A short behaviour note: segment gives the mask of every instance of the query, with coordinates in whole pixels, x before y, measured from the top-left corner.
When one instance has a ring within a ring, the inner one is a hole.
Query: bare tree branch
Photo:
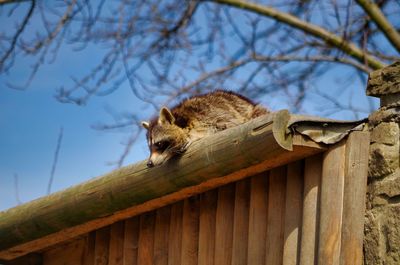
[[[137,140],[137,139],[142,131],[142,129],[140,126],[139,129],[134,133],[130,136],[126,144],[123,152],[119,159],[115,163],[117,166],[117,168],[123,167],[122,166],[125,160],[131,149]]]
[[[212,0],[215,2],[243,9],[260,14],[261,15],[269,17],[298,29],[317,38],[322,40],[349,55],[358,61],[362,63],[366,62],[371,68],[376,69],[383,68],[386,64],[381,62],[372,56],[366,53],[355,45],[355,44],[332,33],[321,27],[314,25],[285,12],[281,12],[273,8],[267,6],[249,2],[244,0]]]
[[[56,168],[58,160],[59,153],[63,136],[63,127],[60,127],[56,148],[55,150],[53,162],[51,170],[50,178],[48,184],[47,191],[47,195],[51,193],[51,189],[54,178]]]
[[[36,0],[0,0],[0,6],[3,5],[9,4],[13,4],[22,2],[26,2],[30,1],[33,2]]]
[[[50,4],[38,0],[31,19],[40,22],[32,26],[33,31],[23,30],[19,26],[11,37],[6,28],[0,32],[0,57],[7,57],[4,61],[8,70],[18,67],[25,58],[30,58],[32,62],[30,74],[24,88],[28,88],[43,65],[57,62],[57,53],[66,51],[97,52],[85,65],[86,71],[64,67],[65,75],[71,76],[70,80],[62,80],[57,86],[56,97],[60,102],[86,105],[93,97],[110,95],[119,89],[130,88],[133,97],[149,105],[156,110],[163,104],[169,104],[182,98],[220,88],[235,90],[253,98],[260,98],[268,105],[266,94],[282,96],[285,105],[293,111],[300,111],[307,105],[327,104],[337,109],[341,108],[360,113],[359,104],[346,104],[337,101],[337,91],[344,90],[348,93],[364,84],[359,80],[366,79],[367,73],[400,58],[389,42],[385,41],[384,29],[376,26],[368,12],[351,0],[336,1],[298,0],[270,1],[252,0],[257,3],[240,0],[177,0],[157,1],[153,0],[93,1],[68,0]],[[114,118],[114,123],[92,126],[98,130],[128,133],[124,151],[115,165],[121,166],[134,144],[139,129],[138,122],[147,114],[134,106],[130,114]],[[396,17],[399,11],[398,2],[380,0],[376,5],[393,28],[400,27]],[[313,93],[315,84],[320,80],[331,80],[338,83],[338,89],[325,90],[327,97],[319,97],[322,101],[310,102],[308,94]],[[15,88],[22,88],[13,84],[22,80],[0,66],[0,74],[5,72],[4,83]],[[9,17],[18,8],[16,4],[6,9]],[[8,50],[13,39],[15,39],[14,50],[8,55],[4,52]],[[77,63],[81,63],[78,53],[71,53]],[[21,18],[9,18],[21,24]]]
[[[292,55],[286,56],[270,56],[272,57],[259,56],[255,55],[257,56],[254,56],[254,60],[260,62],[269,62],[273,61],[290,62],[321,62],[340,63],[342,64],[351,66],[368,74],[372,69],[366,66],[355,61],[344,58],[331,56],[323,56],[325,55],[317,56],[290,56]]]
[[[378,6],[377,4],[370,0],[356,0],[356,1],[368,14],[371,18],[381,30],[386,37],[390,42],[397,50],[399,53],[400,51],[400,34],[392,24],[391,24]]]
[[[183,87],[179,88],[175,93],[171,95],[171,100],[180,94],[186,93],[195,87],[200,85],[207,80],[225,73],[236,69],[250,63],[259,62],[319,62],[323,62],[340,63],[349,65],[354,67],[368,74],[372,70],[365,66],[354,61],[349,60],[344,58],[325,56],[283,56],[285,55],[277,56],[258,56],[256,55],[252,57],[245,60],[234,62],[229,65],[219,68],[213,71],[208,72],[203,74],[197,79],[191,83]],[[170,100],[164,103],[169,104]]]
[[[68,6],[67,10],[60,19],[57,24],[53,31],[49,32],[47,38],[46,38],[35,43],[36,44],[32,47],[27,47],[27,45],[25,45],[24,50],[29,53],[34,53],[36,52],[44,46],[49,45],[60,32],[66,24],[70,21],[73,16],[72,14],[73,14],[74,7],[76,4],[77,0],[72,0],[72,1]],[[35,0],[32,1],[35,2]]]
[[[3,68],[5,68],[5,63],[8,58],[14,50],[18,39],[24,30],[30,19],[32,15],[35,8],[35,0],[31,0],[31,5],[24,19],[21,24],[18,28],[12,39],[9,47],[4,54],[0,59],[0,72],[4,70]]]

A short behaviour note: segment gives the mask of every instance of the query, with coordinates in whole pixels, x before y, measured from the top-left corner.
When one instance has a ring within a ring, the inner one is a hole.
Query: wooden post
[[[317,155],[305,159],[304,182],[303,209],[301,240],[300,265],[307,265],[316,263],[318,240],[318,223],[320,201],[319,198],[322,167],[322,159],[321,155]]]
[[[280,167],[271,170],[269,175],[268,198],[267,239],[266,237],[266,251],[265,264],[272,265],[278,265],[282,264],[283,257],[284,235],[285,210],[286,186],[286,167]]]
[[[345,142],[343,141],[333,146],[324,154],[322,170],[321,196],[320,207],[319,241],[318,254],[318,264],[335,265],[339,264],[341,238],[343,203],[344,186],[345,164]]]
[[[198,265],[214,265],[214,252],[215,240],[216,218],[217,201],[218,191],[216,190],[212,190],[201,194],[199,224],[201,233],[199,235],[199,248]]]
[[[345,170],[344,193],[343,220],[343,226],[341,244],[341,248],[340,265],[362,265],[363,247],[364,225],[365,203],[367,184],[368,158],[369,154],[369,132],[352,132],[349,137],[346,144],[346,163]]]
[[[249,226],[248,231],[249,235],[248,248],[248,255],[247,264],[254,265],[260,265],[265,263],[266,242],[267,232],[268,203],[268,185],[269,173],[264,173],[251,177],[251,184],[249,218]]]
[[[287,178],[286,195],[285,218],[284,240],[283,259],[283,265],[295,265],[299,264],[301,225],[303,194],[303,168],[302,161],[298,161],[287,166]]]

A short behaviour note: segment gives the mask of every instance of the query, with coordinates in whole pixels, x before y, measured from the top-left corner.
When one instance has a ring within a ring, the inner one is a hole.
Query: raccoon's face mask
[[[185,151],[185,147],[187,143],[187,138],[186,134],[183,129],[178,126],[174,123],[175,119],[173,115],[166,107],[161,109],[159,117],[157,121],[149,124],[148,122],[142,122],[142,126],[147,129],[147,139],[150,151],[150,156],[147,165],[149,167],[160,165],[172,157]]]

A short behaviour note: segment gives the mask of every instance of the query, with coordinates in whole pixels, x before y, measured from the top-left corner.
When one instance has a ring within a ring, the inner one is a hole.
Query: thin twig
[[[30,1],[34,2],[34,0],[33,1],[31,0],[0,0],[0,6],[3,5],[9,4],[13,4],[17,3]]]
[[[21,35],[29,21],[32,15],[35,8],[35,4],[36,2],[37,1],[33,0],[31,1],[31,5],[28,12],[24,18],[23,22],[22,23],[18,28],[17,31],[12,39],[10,46],[0,60],[0,72],[3,71],[4,66],[7,59],[11,54],[14,50],[18,39],[20,35]]]
[[[342,38],[327,30],[326,29],[308,22],[300,19],[288,13],[282,12],[274,8],[243,0],[214,0],[214,2],[239,8],[253,12],[264,16],[269,17],[302,31],[323,41],[328,44],[333,46],[352,57],[361,63],[368,62],[368,65],[374,69],[379,69],[385,66],[386,64],[366,53],[355,44]]]
[[[63,136],[63,127],[60,127],[57,143],[52,166],[50,177],[48,184],[47,191],[47,195],[50,194],[51,190],[51,188],[54,178],[54,176],[57,164],[59,153]]]
[[[116,163],[118,168],[122,167],[123,164],[131,149],[134,143],[135,143],[139,136],[142,130],[142,129],[140,126],[139,129],[129,137],[128,142],[127,142],[123,152],[120,157]]]
[[[400,34],[394,26],[393,26],[382,12],[380,7],[372,1],[368,0],[356,0],[356,1],[364,10],[370,17],[375,24],[380,28],[382,32],[393,46],[397,49],[398,52],[400,52]]]

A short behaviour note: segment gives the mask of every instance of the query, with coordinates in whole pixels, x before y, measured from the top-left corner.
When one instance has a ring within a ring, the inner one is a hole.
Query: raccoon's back
[[[217,131],[232,127],[246,122],[254,118],[267,113],[268,111],[264,108],[254,103],[250,100],[236,93],[227,91],[218,90],[214,92],[199,96],[195,96],[184,101],[182,103],[171,109],[173,114],[176,119],[176,123],[179,127],[184,128],[200,130],[203,128],[207,130]]]

